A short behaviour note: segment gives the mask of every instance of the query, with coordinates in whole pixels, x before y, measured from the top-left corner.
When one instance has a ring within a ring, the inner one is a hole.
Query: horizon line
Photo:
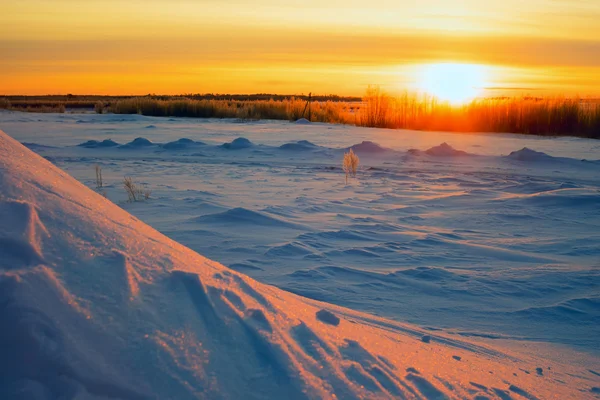
[[[76,97],[121,98],[152,97],[166,97],[168,98],[181,97],[187,98],[192,97],[233,97],[273,96],[287,98],[301,97],[306,98],[310,96],[313,98],[337,98],[349,100],[354,99],[362,99],[366,96],[364,95],[315,94],[311,92],[308,94],[251,93],[190,93],[168,94],[149,93],[143,94],[81,94],[65,93],[43,94],[0,94],[0,98],[23,97],[27,98],[36,97]],[[600,98],[600,94],[574,94],[558,93],[543,95],[536,95],[524,93],[507,95],[493,94],[491,92],[489,96],[476,96],[471,100],[503,97],[504,98],[534,97],[537,98],[573,98],[586,99],[591,100]],[[507,87],[491,86],[482,88],[483,90],[494,91],[531,91],[538,92],[551,89],[527,87]],[[422,92],[405,90],[400,92],[396,91],[393,93],[383,92],[391,97],[396,97],[402,94],[406,94],[436,96]]]

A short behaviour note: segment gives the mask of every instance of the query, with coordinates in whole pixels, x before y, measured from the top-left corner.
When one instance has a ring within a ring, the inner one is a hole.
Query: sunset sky
[[[482,77],[477,81],[485,95],[508,94],[559,94],[600,95],[600,0],[512,0],[492,1],[470,0],[455,1],[437,0],[305,0],[301,2],[221,0],[131,0],[126,2],[114,0],[0,0],[0,94],[84,94],[277,93],[305,93],[362,95],[369,84],[379,85],[389,92],[426,89],[423,75],[433,64],[473,65]],[[444,78],[447,68],[438,73]]]

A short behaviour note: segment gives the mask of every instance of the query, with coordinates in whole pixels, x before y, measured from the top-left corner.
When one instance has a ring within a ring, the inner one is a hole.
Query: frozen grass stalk
[[[351,148],[347,153],[344,154],[343,163],[343,169],[345,173],[346,184],[348,183],[348,179],[349,175],[356,178],[356,175],[359,163],[359,157],[354,153]]]
[[[123,181],[124,187],[126,192],[128,196],[128,202],[134,202],[148,200],[151,194],[151,190],[145,188],[139,184],[133,182],[132,178],[126,176]]]
[[[96,183],[96,187],[97,189],[101,189],[103,186],[102,168],[101,167],[100,165],[95,165]]]

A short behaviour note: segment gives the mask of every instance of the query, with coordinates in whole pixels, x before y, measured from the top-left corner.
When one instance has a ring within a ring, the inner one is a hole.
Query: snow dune
[[[385,148],[374,142],[370,141],[364,141],[360,143],[352,146],[351,145],[350,149],[359,154],[364,153],[381,153],[393,150]]]
[[[101,141],[95,140],[89,140],[78,145],[79,147],[90,148],[101,148],[114,147],[119,146],[119,144],[111,139],[106,139]]]
[[[466,339],[459,339],[300,297],[257,282],[204,257],[171,240],[91,190],[0,131],[0,352],[0,398],[15,399],[87,398],[160,399],[225,398],[403,398],[477,398],[481,399],[590,398],[598,391],[597,371],[505,349],[494,348]],[[256,216],[239,211],[250,223]],[[576,307],[595,307],[583,302]]]
[[[309,141],[305,140],[300,140],[300,141],[289,143],[284,144],[279,147],[281,150],[300,151],[310,151],[318,149],[322,148],[321,147],[316,145],[313,143]]]
[[[236,138],[236,139],[229,143],[225,143],[221,146],[225,149],[230,149],[232,150],[249,148],[253,146],[252,142],[251,141],[245,138],[241,137],[240,138]]]
[[[545,153],[537,151],[525,147],[520,150],[514,151],[510,153],[507,157],[515,160],[522,161],[550,161],[554,158]]]
[[[469,155],[467,152],[453,148],[453,147],[445,142],[437,146],[432,147],[426,151],[422,151],[417,149],[410,149],[408,154],[415,155],[425,155],[437,157],[452,157],[465,156]]]

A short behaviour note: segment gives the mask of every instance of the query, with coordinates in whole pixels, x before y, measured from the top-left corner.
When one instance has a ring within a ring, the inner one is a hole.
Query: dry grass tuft
[[[103,184],[102,169],[100,165],[95,165],[96,184],[96,188],[99,189],[103,188]]]
[[[358,166],[360,161],[358,156],[354,153],[351,148],[347,153],[344,154],[342,165],[345,175],[346,184],[348,183],[348,179],[349,175],[356,177]]]
[[[136,202],[150,199],[151,191],[140,184],[133,182],[132,178],[126,176],[123,181],[124,187],[126,192],[128,196],[128,202]]]

